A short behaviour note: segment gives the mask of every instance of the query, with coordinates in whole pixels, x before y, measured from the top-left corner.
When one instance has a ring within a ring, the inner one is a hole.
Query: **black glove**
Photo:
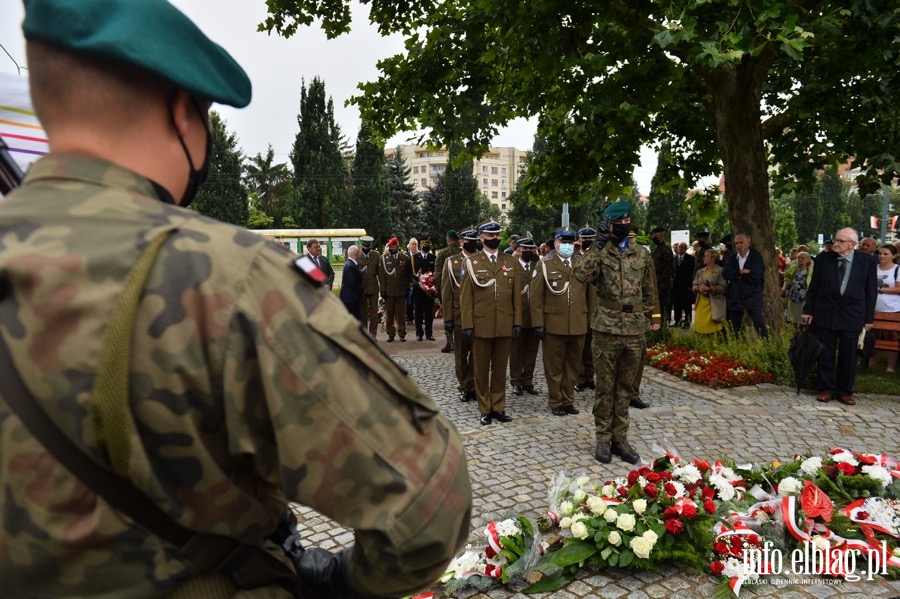
[[[468,329],[463,329],[462,334],[464,340],[468,343],[473,343],[474,339],[474,331],[473,327]]]
[[[445,320],[444,323],[444,328],[445,332],[450,333],[454,332],[453,331],[454,325],[454,321],[450,320]]]
[[[386,292],[380,292],[380,296],[382,300],[385,300],[386,298]]]
[[[513,326],[512,335],[512,339],[513,341],[517,340],[520,335],[521,331],[521,326]]]
[[[367,599],[365,596],[352,589],[347,580],[346,564],[349,550],[345,549],[335,553],[320,548],[315,547],[304,550],[292,559],[299,577],[308,590],[317,598],[324,599]]]
[[[592,245],[592,247],[596,246],[598,249],[602,249],[610,239],[611,235],[609,226],[610,222],[608,217],[598,225],[597,230],[596,238]]]
[[[545,332],[544,327],[535,327],[533,330],[535,337],[539,340],[543,340],[545,336]]]

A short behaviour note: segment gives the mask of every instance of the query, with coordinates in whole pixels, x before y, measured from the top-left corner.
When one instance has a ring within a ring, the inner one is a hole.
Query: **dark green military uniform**
[[[455,372],[458,383],[457,387],[462,401],[469,401],[475,397],[475,385],[472,365],[473,359],[472,344],[462,338],[462,317],[460,295],[462,281],[467,277],[466,263],[469,255],[461,249],[444,262],[441,283],[441,295],[445,321],[453,321],[453,343],[455,363]]]
[[[375,240],[367,235],[359,240],[364,244],[358,256],[357,261],[362,278],[363,292],[361,303],[362,326],[369,331],[374,339],[377,335],[377,330],[380,319],[378,313],[378,304],[380,288],[378,276],[381,254],[372,247],[366,251],[365,245],[370,244]]]
[[[532,324],[545,330],[543,345],[543,359],[549,399],[548,406],[557,415],[577,412],[574,408],[574,389],[580,369],[584,337],[588,327],[587,286],[573,277],[573,257],[565,258],[558,251],[551,259],[541,262],[537,275],[532,283],[531,300]],[[572,233],[570,243],[576,239]]]
[[[381,292],[384,298],[385,326],[389,341],[393,341],[395,335],[399,332],[400,341],[404,341],[407,333],[406,324],[406,300],[409,289],[409,273],[410,261],[407,254],[398,249],[396,254],[386,251],[379,262],[379,283]],[[391,241],[398,241],[394,237]]]
[[[663,237],[654,247],[651,252],[655,272],[660,308],[660,312],[663,317],[661,325],[664,328],[668,326],[674,280],[674,255],[671,246],[665,242]],[[666,232],[663,228],[658,227],[651,232],[656,235]]]
[[[595,244],[576,264],[575,278],[584,283],[597,283],[598,304],[591,317],[592,347],[596,377],[595,405],[593,410],[597,440],[601,443],[627,441],[629,400],[635,375],[641,360],[643,337],[650,327],[657,303],[656,292],[652,277],[652,263],[648,249],[638,244],[630,246],[626,235],[620,240],[612,239],[601,248]]]
[[[514,341],[510,357],[510,382],[516,395],[522,395],[524,391],[533,394],[537,393],[534,386],[534,376],[537,354],[540,348],[541,340],[535,332],[530,310],[530,292],[534,279],[537,275],[539,261],[530,260],[526,261],[517,258],[518,274],[522,281],[522,329],[518,338]],[[533,253],[536,247],[532,238],[520,238],[517,242],[517,251]]]

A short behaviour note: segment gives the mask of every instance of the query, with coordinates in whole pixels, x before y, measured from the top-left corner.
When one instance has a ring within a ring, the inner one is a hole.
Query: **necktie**
[[[564,259],[563,262],[565,267],[568,268],[569,266],[569,261],[568,259]]]
[[[496,255],[491,255],[491,263],[494,264],[496,263]]]
[[[846,273],[846,258],[838,258],[839,264],[838,268],[839,276],[839,285],[843,285],[844,280]]]

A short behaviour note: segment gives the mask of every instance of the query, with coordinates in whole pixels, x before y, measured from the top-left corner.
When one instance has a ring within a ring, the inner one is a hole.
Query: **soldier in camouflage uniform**
[[[448,230],[445,237],[447,246],[439,252],[436,257],[434,273],[435,273],[434,279],[435,287],[442,296],[442,290],[444,267],[445,262],[450,258],[457,255],[461,252],[459,234],[454,230]],[[445,332],[446,342],[444,348],[440,351],[443,353],[450,353],[454,351],[454,336],[452,331],[452,327],[448,329],[445,324]],[[442,312],[445,322],[448,317],[446,310],[442,304]]]
[[[641,359],[643,336],[650,328],[659,329],[656,294],[649,251],[638,244],[628,245],[631,204],[624,201],[612,203],[601,216],[608,225],[598,230],[597,243],[576,263],[574,277],[583,283],[596,283],[598,304],[591,317],[592,345],[597,386],[593,411],[596,433],[595,458],[602,463],[609,463],[613,453],[629,463],[637,463],[640,457],[627,441],[629,422],[629,397],[636,371]]]
[[[377,333],[379,322],[378,310],[379,288],[378,274],[381,254],[373,248],[374,238],[370,236],[364,236],[360,238],[360,251],[357,261],[362,278],[363,288],[363,294],[361,302],[362,327],[368,330],[373,339],[377,337]]]
[[[217,533],[263,549],[306,580],[314,597],[401,597],[431,584],[468,537],[471,493],[462,441],[450,422],[398,366],[386,357],[318,280],[322,274],[295,263],[295,255],[263,237],[187,210],[212,151],[207,111],[211,101],[241,107],[250,102],[250,80],[225,51],[206,38],[184,15],[162,0],[28,0],[24,22],[33,104],[48,134],[51,153],[34,164],[21,187],[0,205],[0,335],[25,386],[59,429],[95,462],[106,466],[110,458],[96,437],[91,403],[92,387],[111,314],[140,251],[162,234],[171,232],[152,268],[138,306],[131,345],[129,390],[131,457],[126,466],[129,481],[178,524],[192,531]],[[0,385],[0,596],[161,598],[183,590],[204,573],[185,561],[178,548],[114,510],[43,448],[9,407],[9,388]],[[355,531],[355,543],[337,554],[311,547],[292,563],[267,537],[278,527],[289,501],[303,503]],[[285,588],[266,584],[240,593],[240,597],[290,598]]]

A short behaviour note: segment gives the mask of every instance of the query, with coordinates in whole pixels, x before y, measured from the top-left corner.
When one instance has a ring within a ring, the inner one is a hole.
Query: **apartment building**
[[[520,170],[524,165],[527,155],[526,151],[510,147],[491,147],[488,152],[473,163],[473,174],[483,195],[494,205],[498,207],[504,219],[511,208],[508,197],[516,187],[520,174]],[[411,171],[410,180],[416,191],[422,192],[435,183],[437,177],[446,171],[449,152],[445,149],[437,149],[409,144],[405,144],[392,148],[386,148],[386,156],[391,159],[398,148]]]

